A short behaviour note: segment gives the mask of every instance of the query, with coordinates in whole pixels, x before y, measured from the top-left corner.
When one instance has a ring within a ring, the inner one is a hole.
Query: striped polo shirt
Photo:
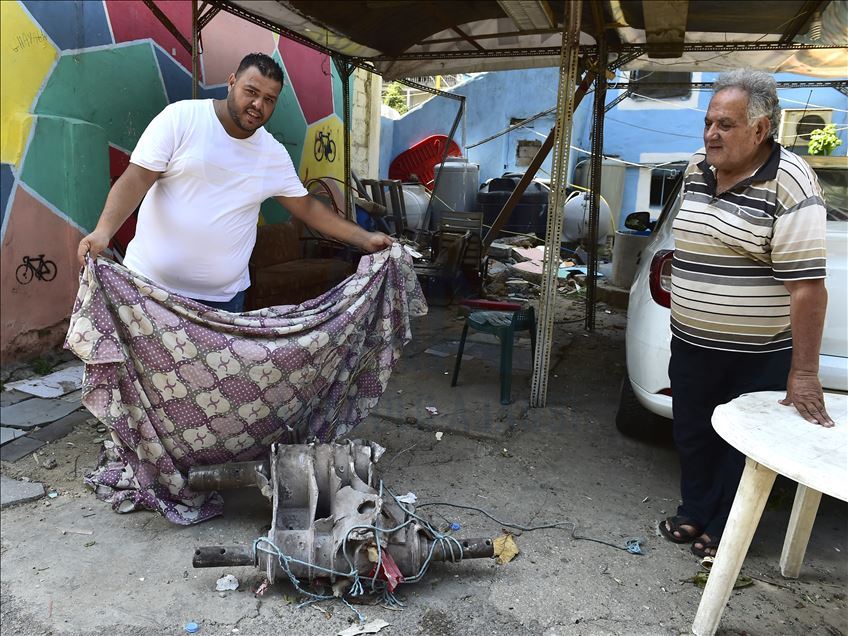
[[[693,345],[720,350],[758,353],[790,349],[792,345],[790,322],[790,297],[784,281],[825,278],[826,211],[819,184],[813,171],[803,159],[773,142],[772,152],[766,162],[752,175],[717,196],[714,168],[707,164],[703,150],[693,156],[685,173],[683,202],[673,224],[675,250],[672,265],[671,328],[673,335]]]

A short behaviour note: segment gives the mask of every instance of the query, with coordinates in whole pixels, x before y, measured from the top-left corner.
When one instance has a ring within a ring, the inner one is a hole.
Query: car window
[[[683,172],[681,171],[678,178],[671,191],[668,197],[661,213],[652,232],[656,233],[662,225],[673,220],[680,206],[682,194],[683,176]]]
[[[828,221],[848,221],[848,170],[841,169],[815,168],[825,201]]]

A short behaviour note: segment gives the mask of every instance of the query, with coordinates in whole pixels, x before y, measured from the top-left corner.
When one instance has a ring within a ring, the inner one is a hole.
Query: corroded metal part
[[[341,578],[354,575],[371,576],[375,568],[377,536],[381,553],[389,556],[404,577],[415,577],[427,561],[458,561],[464,558],[493,557],[492,539],[480,538],[439,541],[428,524],[414,517],[414,505],[399,503],[375,481],[375,464],[384,451],[378,444],[357,441],[337,444],[273,445],[268,462],[251,462],[192,470],[191,488],[259,485],[272,501],[272,524],[267,536],[258,541],[258,549],[242,546],[211,546],[198,548],[193,559],[194,567],[254,565],[265,572],[270,582],[288,577],[286,569],[298,579]],[[285,568],[272,544],[285,556]],[[374,528],[392,530],[374,532]]]

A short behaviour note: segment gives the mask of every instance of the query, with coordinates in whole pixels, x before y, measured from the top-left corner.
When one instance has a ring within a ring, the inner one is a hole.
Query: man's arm
[[[142,199],[162,173],[152,171],[131,163],[112,187],[110,191],[95,230],[81,240],[78,249],[78,259],[81,266],[85,266],[85,256],[87,252],[95,259],[108,245],[111,239],[138,206]]]
[[[793,345],[791,367],[788,378],[786,398],[780,402],[785,405],[794,404],[799,413],[809,422],[819,424],[825,427],[831,427],[835,424],[826,411],[822,388],[818,377],[820,348],[827,304],[827,291],[824,284],[824,279],[783,281],[790,294],[790,312]]]
[[[275,199],[288,210],[294,216],[322,234],[359,248],[366,252],[375,252],[391,246],[393,241],[389,236],[380,232],[369,232],[361,227],[341,217],[315,198],[309,195],[301,197],[287,197],[279,196]]]

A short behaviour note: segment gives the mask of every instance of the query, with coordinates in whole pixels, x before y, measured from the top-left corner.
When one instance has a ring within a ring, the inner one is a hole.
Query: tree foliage
[[[401,114],[405,114],[408,110],[404,86],[397,82],[391,82],[384,93],[383,99],[383,103],[399,112]]]

